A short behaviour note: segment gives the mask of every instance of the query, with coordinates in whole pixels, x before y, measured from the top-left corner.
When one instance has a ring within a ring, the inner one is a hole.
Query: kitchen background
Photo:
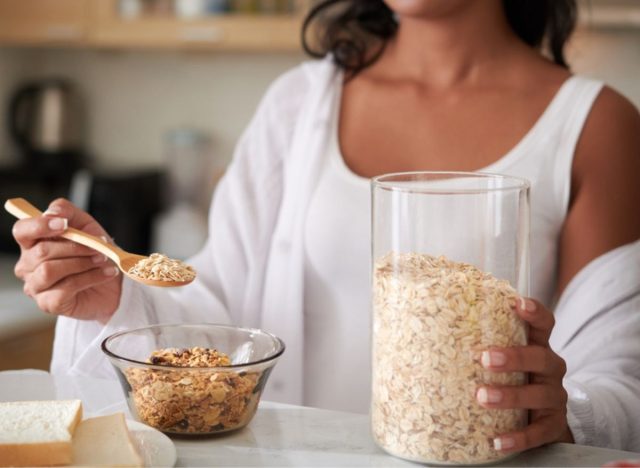
[[[43,208],[53,196],[65,196],[92,212],[123,247],[142,254],[157,250],[177,258],[186,258],[198,249],[206,235],[206,209],[216,182],[232,155],[235,142],[250,119],[262,94],[273,79],[305,58],[299,47],[299,32],[302,16],[313,0],[20,0],[0,0],[0,198],[23,196]],[[580,3],[580,26],[570,46],[569,57],[575,71],[604,80],[640,106],[640,0],[585,0]],[[12,274],[18,251],[11,237],[12,217],[0,212],[0,369],[48,367],[55,319],[38,311],[34,303],[22,293],[21,284]],[[20,137],[16,138],[10,130],[12,120]],[[38,86],[19,94],[20,90],[33,83]]]

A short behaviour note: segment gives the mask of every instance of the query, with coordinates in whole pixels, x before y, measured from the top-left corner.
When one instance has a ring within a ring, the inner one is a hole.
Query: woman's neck
[[[469,83],[480,84],[485,77],[495,80],[495,76],[489,77],[488,74],[496,74],[495,65],[515,48],[524,47],[511,29],[504,14],[501,0],[482,0],[473,2],[462,11],[442,17],[401,17],[399,30],[395,38],[389,44],[379,63],[387,70],[393,70],[393,75],[420,83],[431,88],[444,88]]]

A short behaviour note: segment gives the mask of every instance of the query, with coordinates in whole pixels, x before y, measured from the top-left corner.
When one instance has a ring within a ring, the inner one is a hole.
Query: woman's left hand
[[[573,442],[573,438],[568,426],[566,414],[567,393],[561,384],[567,368],[564,360],[550,348],[549,338],[555,322],[553,314],[538,302],[528,298],[519,300],[515,312],[530,326],[528,346],[500,348],[494,347],[483,352],[481,362],[486,369],[493,372],[527,372],[531,374],[528,384],[521,386],[482,386],[477,391],[477,400],[483,407],[499,409],[518,408],[530,410],[530,424],[522,430],[500,435],[494,439],[494,449],[504,452],[521,451],[553,442]]]

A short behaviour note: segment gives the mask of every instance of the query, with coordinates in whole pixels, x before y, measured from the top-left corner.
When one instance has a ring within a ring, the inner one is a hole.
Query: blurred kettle
[[[48,79],[26,83],[18,88],[10,98],[8,120],[10,136],[28,163],[48,170],[77,168],[82,155],[83,133],[82,104],[76,88],[68,81],[63,79]]]

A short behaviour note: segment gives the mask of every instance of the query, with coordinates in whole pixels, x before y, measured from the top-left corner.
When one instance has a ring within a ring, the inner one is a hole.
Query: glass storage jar
[[[492,440],[497,436],[521,428],[526,424],[527,411],[519,409],[485,409],[477,402],[476,393],[481,384],[522,385],[526,380],[526,374],[487,372],[480,363],[481,353],[492,346],[516,346],[526,344],[526,326],[513,311],[517,298],[528,294],[529,268],[529,185],[526,180],[508,176],[478,173],[432,172],[385,174],[372,180],[373,304],[372,358],[372,397],[371,420],[373,436],[377,444],[392,455],[418,462],[459,465],[492,463],[507,457],[494,449]]]

